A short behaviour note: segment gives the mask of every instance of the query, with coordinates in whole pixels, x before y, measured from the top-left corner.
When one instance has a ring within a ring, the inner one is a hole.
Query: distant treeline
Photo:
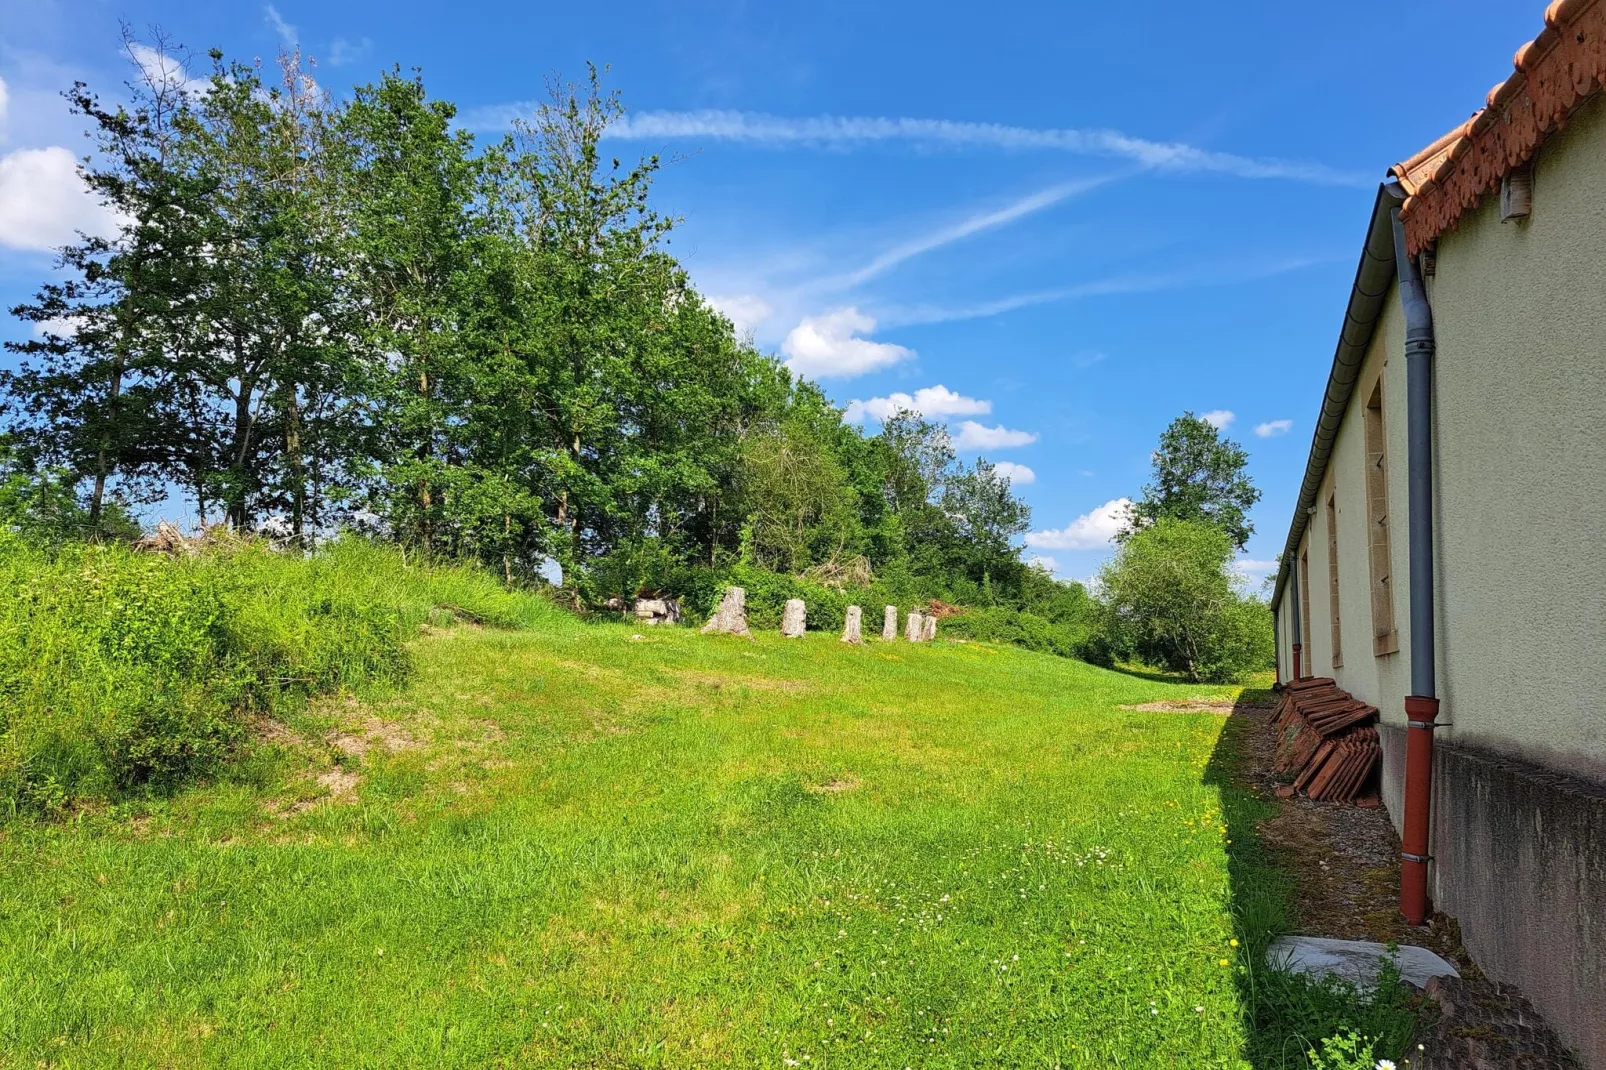
[[[210,53],[211,76],[192,80],[172,47],[127,39],[132,79],[115,104],[79,83],[66,96],[95,139],[84,177],[124,226],[62,250],[61,271],[13,314],[35,325],[38,337],[12,346],[22,364],[0,377],[7,422],[2,462],[13,523],[101,537],[124,529],[131,511],[181,495],[202,520],[306,543],[350,525],[430,555],[480,559],[509,580],[531,579],[556,560],[575,599],[591,604],[643,590],[705,589],[708,574],[740,564],[772,573],[862,584],[874,577],[896,590],[980,603],[1059,598],[1065,589],[1023,565],[1014,543],[1030,513],[989,463],[960,464],[943,426],[904,412],[870,436],[847,424],[820,390],[747,342],[696,291],[666,245],[673,224],[649,200],[658,158],[623,163],[602,151],[603,134],[623,108],[593,69],[584,85],[555,87],[551,102],[488,144],[453,126],[456,109],[397,68],[341,97],[326,92],[293,53],[272,72]]]

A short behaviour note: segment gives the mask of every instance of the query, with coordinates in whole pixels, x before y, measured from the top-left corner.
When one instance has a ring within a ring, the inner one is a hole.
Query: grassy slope
[[[259,758],[252,778],[193,791],[135,821],[112,815],[0,829],[0,1065],[323,1065],[788,1066],[1239,1066],[1243,1033],[1220,798],[1204,776],[1222,723],[1216,716],[1120,711],[1118,705],[1207,693],[1004,647],[970,644],[845,648],[827,636],[752,641],[550,623],[533,632],[458,629],[416,641],[417,681],[400,694],[317,706],[292,725],[309,741],[394,721],[359,761],[314,743]],[[352,800],[306,805],[336,757],[365,776]]]

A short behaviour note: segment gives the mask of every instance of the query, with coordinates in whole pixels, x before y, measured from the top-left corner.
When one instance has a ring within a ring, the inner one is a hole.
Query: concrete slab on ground
[[[1383,961],[1390,953],[1388,946],[1382,943],[1301,936],[1282,936],[1273,941],[1265,958],[1270,968],[1306,975],[1317,980],[1328,975],[1335,975],[1359,987],[1371,987],[1376,984]],[[1441,976],[1460,977],[1459,973],[1451,963],[1428,949],[1416,946],[1400,945],[1395,953],[1401,979],[1418,988],[1424,988],[1430,979]]]

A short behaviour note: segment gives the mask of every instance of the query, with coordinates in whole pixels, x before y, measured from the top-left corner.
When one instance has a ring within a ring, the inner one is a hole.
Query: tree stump
[[[922,617],[922,641],[931,641],[935,640],[937,632],[937,618],[933,615],[926,615]]]
[[[788,638],[802,638],[805,632],[806,620],[806,607],[803,599],[789,599],[785,604],[781,628],[782,636]]]
[[[888,642],[895,642],[897,635],[898,609],[894,606],[889,605],[884,607],[884,621],[882,633],[882,640]]]
[[[924,636],[923,619],[921,614],[917,611],[912,610],[908,613],[906,621],[905,637],[908,642],[921,642]]]
[[[732,586],[727,588],[719,606],[715,613],[705,624],[701,630],[703,634],[716,633],[725,633],[749,638],[751,634],[748,625],[745,610],[745,588]]]
[[[861,632],[862,608],[855,605],[846,606],[844,626],[841,641],[846,643],[859,644],[863,642]]]

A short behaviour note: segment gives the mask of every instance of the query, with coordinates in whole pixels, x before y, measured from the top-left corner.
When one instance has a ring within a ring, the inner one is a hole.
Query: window
[[[1326,515],[1328,551],[1329,595],[1332,664],[1335,669],[1343,665],[1342,652],[1341,621],[1340,617],[1337,538],[1336,488],[1329,493],[1326,503]]]
[[[1393,610],[1387,469],[1387,442],[1385,430],[1381,375],[1374,385],[1363,412],[1366,459],[1366,509],[1369,532],[1368,545],[1374,656],[1383,656],[1399,650]]]
[[[1304,655],[1302,667],[1308,674],[1313,663],[1309,587],[1309,565],[1308,551],[1301,554],[1299,565],[1299,608]]]

